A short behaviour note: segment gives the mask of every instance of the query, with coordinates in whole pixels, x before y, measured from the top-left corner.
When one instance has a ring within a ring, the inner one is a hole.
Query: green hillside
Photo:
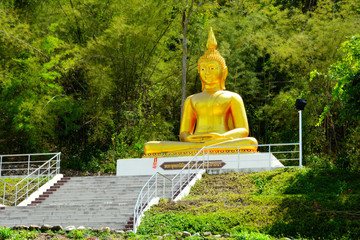
[[[273,171],[247,174],[239,173],[232,173],[217,175],[206,175],[193,187],[189,196],[178,202],[161,201],[159,205],[153,207],[146,215],[138,231],[139,234],[146,234],[157,233],[161,235],[168,233],[174,234],[178,232],[187,231],[193,234],[197,232],[201,234],[208,231],[214,234],[222,234],[229,233],[236,238],[241,239],[268,239],[284,237],[314,239],[360,239],[360,172],[345,172],[338,170],[316,170],[305,168],[290,168]],[[259,233],[259,238],[244,235]]]
[[[54,1],[32,0],[2,0],[0,4],[0,109],[0,154],[34,152],[62,152],[62,167],[83,171],[104,172],[115,172],[117,159],[142,157],[144,144],[149,141],[178,141],[181,113],[182,98],[201,92],[202,85],[197,68],[198,59],[204,54],[210,26],[214,30],[219,51],[226,61],[228,74],[225,85],[227,90],[238,93],[244,100],[251,136],[256,138],[260,144],[298,142],[298,114],[294,106],[297,98],[307,99],[307,105],[303,112],[304,164],[309,165],[321,159],[342,168],[359,169],[360,129],[360,79],[360,0],[309,0],[295,1],[273,0],[251,0],[247,1],[213,0],[162,0],[60,0]],[[183,68],[184,61],[188,67]]]

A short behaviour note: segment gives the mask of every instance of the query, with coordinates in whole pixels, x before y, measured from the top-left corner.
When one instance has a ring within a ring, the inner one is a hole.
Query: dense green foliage
[[[12,153],[61,151],[66,161],[65,166],[86,170],[114,171],[116,158],[141,157],[143,144],[151,140],[178,140],[181,100],[182,14],[188,10],[185,1],[125,0],[69,0],[47,1],[2,0],[0,4],[0,104],[2,111],[0,115],[0,153]],[[226,60],[229,68],[229,74],[226,84],[227,89],[238,93],[243,97],[247,111],[252,135],[262,143],[296,142],[298,117],[294,104],[296,98],[304,98],[309,101],[304,113],[304,147],[307,164],[318,164],[323,157],[344,167],[359,168],[359,162],[356,156],[359,150],[358,85],[359,37],[353,37],[360,31],[360,2],[351,0],[288,1],[277,0],[253,1],[211,1],[200,6],[190,18],[187,35],[188,52],[187,63],[187,95],[200,91],[201,85],[196,69],[197,60],[204,52],[209,26],[213,27],[219,43],[219,50]],[[330,72],[327,76],[309,77],[314,70],[320,73]],[[338,50],[344,41],[342,52]]]
[[[147,234],[155,232],[160,234],[187,231],[191,233],[210,231],[214,234],[231,233],[235,235],[240,232],[259,233],[268,235],[275,238],[286,237],[316,239],[360,239],[360,191],[360,172],[348,172],[344,175],[344,170],[329,169],[325,171],[321,170],[288,168],[274,171],[248,174],[232,173],[212,176],[205,174],[203,179],[196,183],[187,197],[180,201],[174,202],[163,201],[146,213],[138,230],[142,234]]]
[[[69,232],[62,230],[54,232],[50,230],[45,231],[35,230],[13,230],[9,228],[0,227],[0,240],[6,239],[10,240],[39,239],[83,239],[90,240],[88,239],[96,240],[119,239],[119,240],[126,239],[140,239],[135,237],[133,233],[120,234],[112,233],[108,231],[102,231],[80,230],[73,230]],[[143,239],[145,238],[140,238]]]

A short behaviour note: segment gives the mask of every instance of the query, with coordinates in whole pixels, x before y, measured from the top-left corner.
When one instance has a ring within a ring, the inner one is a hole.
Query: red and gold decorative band
[[[175,152],[168,152],[156,153],[146,154],[141,157],[143,158],[149,158],[168,157],[177,157],[194,156],[199,152],[197,151],[179,151]],[[220,154],[237,154],[238,152],[241,153],[253,153],[258,152],[257,150],[249,148],[250,149],[223,150],[213,150],[209,149],[209,154],[213,155]],[[206,149],[205,152],[206,153],[207,153]]]

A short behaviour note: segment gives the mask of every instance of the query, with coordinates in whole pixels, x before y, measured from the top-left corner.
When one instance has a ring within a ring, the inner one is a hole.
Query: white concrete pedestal
[[[210,174],[218,174],[224,172],[229,172],[233,171],[240,172],[253,172],[269,170],[284,167],[282,163],[278,160],[270,153],[240,153],[239,155],[235,154],[213,154],[198,157],[194,160],[194,165],[196,161],[202,161],[209,162],[206,166],[207,172]],[[157,172],[164,174],[177,174],[188,162],[195,157],[191,156],[189,157],[169,157],[147,158],[125,159],[121,159],[117,160],[117,176],[138,175],[152,175]]]

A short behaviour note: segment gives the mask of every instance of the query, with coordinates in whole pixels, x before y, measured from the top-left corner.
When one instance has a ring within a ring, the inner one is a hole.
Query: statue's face
[[[205,62],[201,62],[199,66],[199,71],[200,77],[204,85],[211,85],[220,84],[220,83],[222,79],[222,69],[220,65],[217,61],[207,61]]]

